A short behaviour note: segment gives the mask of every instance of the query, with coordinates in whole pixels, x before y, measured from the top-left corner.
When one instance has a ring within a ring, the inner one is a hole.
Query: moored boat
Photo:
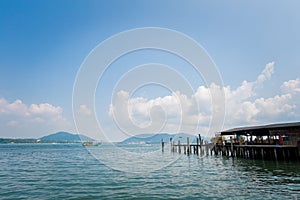
[[[101,142],[97,142],[87,141],[88,142],[83,142],[82,145],[85,146],[97,146],[101,145]]]

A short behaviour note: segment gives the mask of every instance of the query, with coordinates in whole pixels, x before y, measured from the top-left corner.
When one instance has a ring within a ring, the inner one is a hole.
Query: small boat
[[[83,142],[82,145],[85,146],[97,146],[101,145],[101,142],[97,142],[87,141],[88,142]]]

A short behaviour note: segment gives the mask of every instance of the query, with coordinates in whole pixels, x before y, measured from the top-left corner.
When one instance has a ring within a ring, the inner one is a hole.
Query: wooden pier
[[[180,142],[179,140],[177,144],[171,143],[171,150],[172,152],[183,153],[189,155],[189,154],[206,155],[204,154],[209,155],[209,151],[212,156],[212,152],[211,152],[214,146],[212,143],[210,143],[206,142],[205,144],[201,143],[202,144],[188,144],[190,143],[184,144],[180,144]],[[189,138],[186,139],[189,140]]]
[[[248,159],[278,160],[287,160],[300,161],[300,122],[295,123],[277,124],[262,126],[248,127],[231,129],[226,131],[220,132],[219,136],[215,137],[215,141],[211,143],[202,141],[200,135],[196,139],[196,144],[191,144],[189,138],[187,138],[186,144],[181,144],[179,140],[176,142],[170,139],[170,147],[172,152],[183,153],[189,155],[189,154],[206,155],[217,155],[237,157]],[[230,139],[224,140],[225,136],[230,136]],[[164,142],[162,142],[162,150],[164,150]]]

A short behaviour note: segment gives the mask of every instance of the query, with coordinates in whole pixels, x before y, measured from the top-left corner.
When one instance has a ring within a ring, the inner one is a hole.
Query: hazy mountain
[[[53,134],[52,134],[39,138],[40,142],[50,142],[67,143],[77,143],[85,141],[93,141],[95,140],[91,138],[84,135],[74,134],[73,134],[66,132],[58,132]]]
[[[177,143],[179,139],[181,144],[186,143],[187,139],[188,136],[191,143],[196,143],[196,136],[190,135],[185,133],[171,134],[165,133],[161,133],[159,134],[142,134],[131,137],[121,142],[122,143],[133,144],[152,143],[161,143],[162,138],[164,142],[168,143],[170,142],[170,138],[172,138],[173,141]],[[201,138],[205,140],[207,138]]]

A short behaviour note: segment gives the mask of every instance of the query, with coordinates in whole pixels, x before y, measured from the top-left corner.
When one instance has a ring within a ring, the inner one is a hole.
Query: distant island
[[[82,134],[76,134],[65,132],[58,132],[39,138],[16,138],[18,139],[12,138],[0,138],[0,144],[21,143],[81,143],[89,141],[94,142],[96,141],[94,139],[89,137]],[[170,137],[176,143],[180,140],[181,143],[186,143],[187,136],[188,138],[189,136],[191,142],[196,139],[196,136],[184,133],[171,134],[167,133],[160,133],[158,134],[144,134],[136,135],[126,139],[118,143],[127,144],[150,144],[161,143],[161,142],[163,138],[163,141],[168,143],[170,141]],[[203,137],[201,138],[204,140],[209,140],[209,138]]]
[[[0,138],[0,143],[4,144],[15,143],[81,143],[87,141],[95,141],[95,140],[91,138],[81,134],[74,134],[66,132],[58,132],[56,133],[55,133],[35,139],[36,138],[17,138],[19,139],[11,138]]]

